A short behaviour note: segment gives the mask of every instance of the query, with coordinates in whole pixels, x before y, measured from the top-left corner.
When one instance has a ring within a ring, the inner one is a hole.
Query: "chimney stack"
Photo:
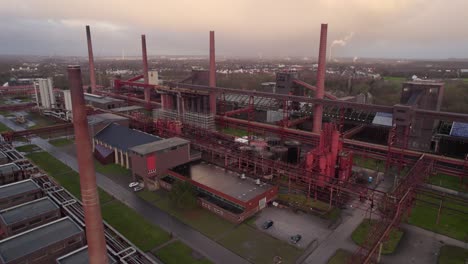
[[[321,24],[320,43],[318,60],[317,79],[315,98],[320,99],[324,99],[325,90],[325,86],[324,88],[325,83],[326,61],[327,36],[327,30],[328,24]],[[323,105],[321,104],[315,104],[313,111],[314,115],[313,122],[313,132],[317,133],[321,132],[322,125]]]
[[[148,70],[148,61],[147,57],[146,40],[146,36],[143,34],[141,37],[142,51],[143,67],[144,83],[147,84],[149,83]],[[144,98],[147,104],[148,103],[150,102],[150,89],[147,87],[145,87],[144,90]]]
[[[92,148],[88,126],[86,109],[83,90],[80,66],[68,66],[67,70],[68,74],[68,79],[71,92],[72,104],[73,122],[76,141],[77,155],[80,180],[80,187],[85,220],[86,235],[88,247],[89,261],[90,264],[103,264],[108,263],[105,236],[96,182],[96,178],[92,153]]]
[[[216,73],[215,52],[215,40],[214,31],[210,31],[209,36],[209,43],[210,47],[209,58],[209,86],[212,87],[216,87]],[[215,115],[216,113],[216,100],[217,96],[216,92],[212,91],[210,94],[209,98],[210,104],[210,113]]]
[[[93,95],[96,91],[96,81],[95,72],[94,59],[92,45],[90,29],[90,25],[86,25],[86,29],[87,41],[88,49],[89,65],[90,79],[91,89],[91,93],[93,93]]]

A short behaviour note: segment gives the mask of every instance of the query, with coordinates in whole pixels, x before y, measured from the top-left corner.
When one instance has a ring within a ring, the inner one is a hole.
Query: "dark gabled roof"
[[[170,148],[188,144],[190,143],[190,141],[177,137],[172,137],[174,138],[165,139],[154,142],[149,143],[136,146],[129,149],[139,154],[144,155],[155,152]]]
[[[35,183],[31,180],[29,179],[22,181],[13,183],[1,186],[0,189],[0,199],[1,199],[20,194],[29,192],[35,190],[41,190],[41,188]]]
[[[95,145],[95,149],[103,158],[107,158],[108,156],[113,154],[114,150],[108,148],[99,144],[97,144]]]
[[[8,263],[24,256],[31,254],[48,246],[83,232],[81,228],[68,217],[65,217],[22,233],[5,239],[0,241],[0,257],[4,262]]]
[[[129,148],[136,146],[153,142],[161,140],[159,137],[152,135],[136,130],[127,128],[127,127],[118,124],[112,123],[106,127],[96,134],[95,138],[111,146],[123,151],[128,151]]]
[[[44,214],[45,213],[58,210],[59,208],[50,198],[46,197],[39,199],[16,206],[0,211],[0,216],[5,224],[9,225]]]

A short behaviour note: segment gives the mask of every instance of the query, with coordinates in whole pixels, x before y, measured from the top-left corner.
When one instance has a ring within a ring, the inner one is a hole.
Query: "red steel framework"
[[[459,176],[463,185],[463,179],[467,177],[468,157],[464,160],[455,159],[406,149],[409,126],[405,127],[394,127],[390,134],[388,146],[374,144],[348,139],[349,135],[365,127],[343,133],[345,109],[357,109],[363,111],[394,113],[394,108],[390,106],[368,105],[334,100],[324,90],[327,24],[322,24],[321,31],[317,88],[295,80],[296,84],[316,91],[316,98],[216,87],[215,78],[214,32],[210,32],[210,71],[209,86],[167,82],[165,86],[134,82],[144,76],[138,76],[127,81],[115,80],[115,88],[119,89],[124,86],[156,90],[166,93],[175,93],[179,90],[196,95],[203,93],[221,95],[221,105],[225,104],[226,94],[235,94],[248,96],[248,105],[244,108],[227,111],[222,106],[222,115],[216,115],[216,121],[226,127],[245,128],[248,132],[262,135],[277,134],[283,138],[296,139],[307,145],[319,146],[322,115],[317,113],[325,106],[335,106],[340,110],[338,125],[340,133],[340,142],[346,150],[351,150],[355,153],[386,161],[388,167],[397,164],[399,174],[403,165],[411,168],[408,174],[397,183],[393,192],[388,193],[368,188],[350,181],[338,179],[329,174],[299,165],[295,165],[251,155],[239,151],[240,144],[235,142],[233,137],[179,122],[160,120],[154,122],[150,119],[145,119],[140,115],[129,116],[133,127],[163,136],[180,136],[190,140],[194,148],[206,153],[211,162],[219,164],[232,170],[260,177],[275,175],[271,180],[289,190],[307,191],[309,197],[329,201],[330,205],[350,204],[354,206],[371,212],[379,208],[381,224],[372,229],[365,243],[350,260],[351,263],[368,263],[378,260],[379,248],[392,229],[398,227],[402,216],[409,211],[422,182],[434,170]],[[257,97],[274,99],[283,103],[283,118],[279,126],[255,122],[252,115],[256,107],[255,102]],[[314,133],[290,128],[295,125],[305,121],[307,117],[290,120],[289,102],[300,102],[314,105]],[[455,121],[468,122],[468,115],[418,109],[414,109],[412,115],[416,118],[428,118]],[[100,93],[126,99],[137,104],[146,102],[140,99],[115,93],[103,91]],[[216,114],[216,101],[210,101],[211,113]],[[233,118],[240,113],[247,113],[247,120]],[[320,119],[320,124],[315,122]]]

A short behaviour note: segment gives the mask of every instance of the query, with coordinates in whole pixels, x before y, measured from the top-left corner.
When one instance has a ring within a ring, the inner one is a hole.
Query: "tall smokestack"
[[[87,41],[88,48],[89,66],[90,75],[91,93],[93,93],[94,94],[96,90],[96,81],[95,72],[94,59],[92,45],[91,35],[90,30],[90,26],[88,25],[86,25],[86,29]]]
[[[146,37],[144,34],[142,35],[141,36],[142,50],[143,70],[144,79],[144,83],[147,84],[149,83],[148,72],[148,61],[147,56],[146,41]],[[151,102],[150,101],[150,89],[147,87],[145,87],[144,90],[144,98],[147,103]]]
[[[143,65],[144,83],[147,84],[148,84],[149,80],[148,77],[148,61],[147,57],[146,40],[146,36],[143,34],[142,36],[141,34],[142,52]]]
[[[86,108],[84,98],[80,66],[68,66],[68,79],[71,92],[73,120],[74,129],[77,146],[77,151],[78,165],[80,177],[80,187],[85,219],[86,236],[88,245],[89,263],[96,264],[108,263],[106,245],[103,224],[96,183],[96,178],[92,153],[92,148],[88,128]]]
[[[214,31],[210,31],[209,35],[210,43],[209,42],[210,47],[209,60],[209,86],[212,87],[216,87],[216,73],[215,52],[215,38]],[[210,113],[212,114],[216,114],[216,93],[214,92],[210,92]]]
[[[318,62],[316,91],[315,94],[315,98],[320,99],[324,99],[325,89],[324,85],[325,83],[326,59],[327,37],[327,32],[328,24],[321,24],[320,42]],[[315,104],[314,107],[313,132],[320,133],[322,125],[323,105],[321,104]]]

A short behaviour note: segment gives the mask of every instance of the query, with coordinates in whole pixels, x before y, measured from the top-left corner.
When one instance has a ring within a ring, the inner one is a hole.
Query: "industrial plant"
[[[51,78],[34,79],[31,84],[1,87],[1,96],[22,95],[34,98],[33,102],[1,105],[0,110],[13,111],[33,109],[42,115],[60,121],[52,126],[8,131],[1,134],[0,157],[0,263],[124,263],[158,263],[102,219],[95,167],[111,164],[132,171],[127,183],[135,193],[142,191],[150,193],[163,190],[169,193],[182,186],[192,186],[197,205],[224,221],[238,226],[254,218],[267,208],[289,208],[325,217],[337,209],[353,208],[380,222],[369,229],[364,241],[350,253],[345,263],[378,263],[382,257],[383,246],[406,219],[421,195],[443,200],[451,196],[465,212],[468,200],[427,185],[428,179],[438,173],[456,177],[462,190],[468,185],[468,114],[440,111],[445,89],[443,80],[416,79],[402,83],[400,102],[392,106],[370,104],[368,100],[354,96],[339,97],[326,90],[327,37],[328,25],[322,23],[315,84],[304,82],[297,71],[283,70],[276,73],[276,81],[264,85],[262,91],[217,86],[217,73],[215,51],[215,31],[209,31],[209,69],[194,69],[183,81],[165,80],[156,69],[149,69],[145,35],[141,36],[142,74],[128,79],[114,76],[109,87],[97,86],[90,26],[86,26],[90,83],[84,85],[80,66],[67,67],[69,90],[56,89]],[[73,195],[14,148],[13,143],[24,138],[48,135],[52,133],[74,137],[78,169],[80,176],[81,199]],[[356,160],[377,160],[382,167],[364,175]],[[293,233],[289,244],[297,245],[304,235]],[[445,208],[442,203],[434,205],[441,213],[459,209]],[[276,219],[270,219],[263,228],[268,231]],[[307,254],[299,263],[314,263]],[[278,258],[268,263],[283,263],[278,252]]]

